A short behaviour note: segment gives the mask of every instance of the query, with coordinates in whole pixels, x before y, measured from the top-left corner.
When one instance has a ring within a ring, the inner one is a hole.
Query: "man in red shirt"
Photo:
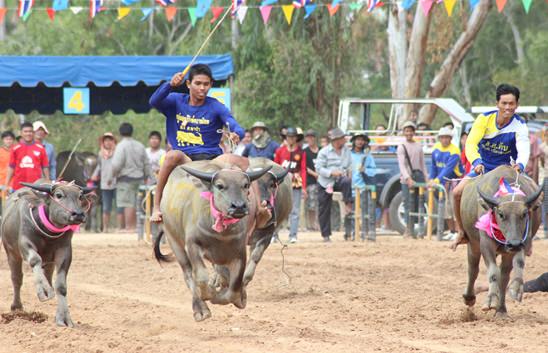
[[[10,161],[6,181],[6,185],[12,185],[13,189],[18,190],[24,186],[19,183],[24,182],[32,183],[43,177],[48,180],[50,179],[48,167],[50,167],[45,148],[40,144],[34,141],[34,131],[32,123],[26,122],[21,125],[21,136],[23,141],[11,148],[10,155]],[[13,185],[9,183],[13,181]]]
[[[304,152],[298,144],[298,134],[297,129],[291,127],[287,128],[286,143],[276,150],[275,155],[274,162],[289,170],[292,174],[292,182],[293,190],[292,194],[293,202],[292,208],[289,219],[290,227],[289,241],[294,244],[297,240],[297,236],[299,221],[301,197],[306,198],[306,179],[307,175],[306,162],[306,156]]]

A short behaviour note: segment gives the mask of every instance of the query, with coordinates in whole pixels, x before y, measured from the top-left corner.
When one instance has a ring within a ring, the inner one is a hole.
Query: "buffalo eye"
[[[503,219],[504,221],[505,217],[504,213],[500,212],[498,212],[498,214],[502,221]]]
[[[55,198],[60,199],[63,197],[63,194],[59,192],[57,193],[55,193]]]
[[[217,184],[216,187],[218,190],[223,190],[224,189],[224,185],[220,184]]]
[[[526,218],[528,215],[528,211],[526,210],[522,213],[521,218],[525,219],[523,218]]]
[[[243,188],[246,189],[247,189],[251,186],[249,185],[251,184],[248,183],[244,184]]]

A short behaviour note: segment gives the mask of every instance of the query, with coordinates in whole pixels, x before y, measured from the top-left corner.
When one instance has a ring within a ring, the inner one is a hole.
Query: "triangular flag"
[[[141,0],[122,0],[122,3],[125,5],[131,5],[136,3],[140,1]]]
[[[223,7],[211,7],[211,9],[213,16],[210,22],[210,23],[214,23],[219,17],[222,13],[224,9]]]
[[[194,27],[197,20],[197,14],[196,16],[197,8],[195,7],[191,8],[187,8],[191,22],[192,27]]]
[[[142,13],[143,15],[140,21],[144,21],[152,14],[153,10],[152,8],[141,8]]]
[[[30,15],[32,11],[33,10],[31,10],[27,11],[23,16],[22,19],[23,21],[27,21],[27,20]]]
[[[120,7],[117,9],[118,15],[117,20],[120,20],[127,16],[131,11],[131,8],[127,7]]]
[[[248,9],[248,7],[246,6],[240,6],[240,7],[237,13],[237,17],[240,23],[241,24],[242,24],[246,16]]]
[[[496,3],[499,14],[500,13],[502,12],[506,4],[507,0],[496,0]]]
[[[5,15],[7,11],[7,8],[0,8],[0,23],[2,23],[4,19]]]
[[[402,7],[404,10],[408,10],[413,6],[416,1],[417,0],[404,0],[402,3]]]
[[[293,5],[282,5],[282,9],[287,22],[290,26],[291,23],[292,17],[293,12],[295,8]]]
[[[456,0],[444,0],[444,4],[449,17],[453,16],[452,15],[453,10],[456,3]]]
[[[532,3],[532,0],[522,0],[524,8],[526,13],[528,14]]]
[[[306,19],[316,10],[317,6],[317,4],[312,4],[308,5],[305,5],[305,14],[304,19]]]
[[[169,7],[165,7],[165,12],[167,21],[170,22],[173,20],[176,14],[177,10],[177,8],[172,6],[167,6]]]
[[[479,0],[469,0],[470,8],[472,10],[474,10],[476,6],[479,2]]]
[[[56,11],[52,8],[48,8],[46,9],[48,16],[52,22],[54,21],[55,13]]]
[[[425,16],[426,17],[427,17],[432,7],[434,0],[420,0],[420,4],[422,9]]]
[[[56,11],[59,11],[67,9],[69,1],[67,0],[53,0],[52,8]]]
[[[341,3],[342,0],[333,0],[331,4],[332,7],[336,7],[339,3]]]
[[[198,0],[197,3],[195,14],[196,14],[196,18],[203,18],[209,10],[211,6],[212,2],[212,0]]]
[[[353,11],[359,10],[364,5],[361,3],[350,3],[349,5],[349,9]]]
[[[75,6],[77,7],[70,7],[70,9],[75,15],[82,11],[83,8],[79,6]]]
[[[331,16],[332,16],[337,12],[340,7],[341,6],[337,4],[334,8],[332,5],[333,4],[327,4],[327,8],[330,15]]]
[[[261,7],[270,5],[274,4],[278,2],[278,0],[263,0],[261,4]]]
[[[269,5],[267,6],[260,6],[260,10],[263,21],[264,24],[266,25],[269,19],[271,12],[272,8],[273,7]]]

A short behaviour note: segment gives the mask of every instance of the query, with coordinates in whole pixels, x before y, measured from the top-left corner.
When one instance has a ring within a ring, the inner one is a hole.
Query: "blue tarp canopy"
[[[0,113],[12,108],[17,113],[26,114],[34,110],[44,114],[51,114],[57,110],[63,110],[63,87],[90,87],[90,114],[99,114],[109,110],[118,115],[131,109],[137,112],[148,112],[148,99],[160,83],[170,79],[174,73],[182,71],[191,60],[191,56],[74,56],[70,57],[48,56],[0,56]],[[208,64],[212,71],[216,86],[222,85],[233,73],[232,56],[228,55],[201,56],[194,62]]]

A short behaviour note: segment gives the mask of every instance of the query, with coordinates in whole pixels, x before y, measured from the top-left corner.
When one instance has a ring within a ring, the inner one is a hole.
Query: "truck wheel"
[[[400,190],[395,196],[390,203],[389,208],[389,217],[391,228],[399,233],[403,235],[406,229],[406,223],[404,217],[404,206],[403,195]],[[435,235],[436,229],[436,218],[433,221],[433,235]],[[437,210],[437,203],[438,202],[434,201],[434,210]],[[415,227],[415,234],[418,234],[418,224]],[[426,214],[427,204],[425,204],[423,210]],[[425,226],[425,232],[426,230],[426,224]]]

